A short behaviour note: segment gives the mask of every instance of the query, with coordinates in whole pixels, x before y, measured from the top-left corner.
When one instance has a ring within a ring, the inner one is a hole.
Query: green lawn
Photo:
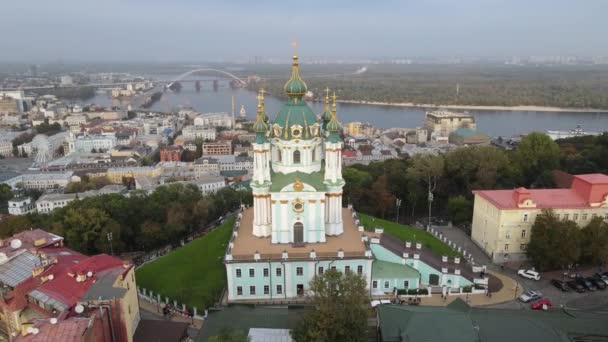
[[[358,213],[359,218],[366,230],[371,230],[376,227],[382,227],[386,233],[388,233],[398,238],[403,241],[414,241],[422,243],[422,245],[440,256],[446,255],[452,257],[460,254],[431,234],[419,229],[389,221],[373,217],[362,213]]]
[[[167,296],[189,306],[196,306],[200,313],[206,307],[217,301],[226,284],[225,269],[223,261],[226,246],[231,235],[234,222],[234,217],[228,219],[220,226],[211,232],[172,252],[152,262],[145,265],[136,271],[137,285],[148,290],[152,290],[155,294],[160,293],[163,298]]]

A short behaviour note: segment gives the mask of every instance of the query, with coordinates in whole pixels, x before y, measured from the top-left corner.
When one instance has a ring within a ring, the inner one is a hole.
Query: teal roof
[[[418,271],[408,265],[404,265],[385,261],[378,260],[374,260],[372,266],[372,279],[419,279],[420,275]]]
[[[246,336],[251,328],[286,329],[293,329],[303,317],[308,310],[302,307],[259,307],[239,305],[225,307],[220,310],[210,310],[208,317],[202,327],[196,341],[207,341],[210,337],[218,335],[222,329],[227,328],[238,329]]]
[[[587,311],[552,309],[547,311],[537,311],[514,309],[498,309],[469,306],[459,298],[446,307],[385,305],[378,306],[378,313],[383,341],[477,341],[481,342],[542,341],[552,341],[561,342],[581,340],[605,340],[608,336],[608,314]]]
[[[324,174],[322,171],[309,174],[297,171],[299,172],[295,172],[286,174],[282,173],[272,173],[271,178],[271,182],[272,182],[270,190],[276,192],[280,191],[281,189],[290,184],[295,182],[296,178],[298,178],[304,183],[314,187],[316,191],[325,191],[326,187],[324,183]]]
[[[302,79],[299,74],[298,57],[294,55],[293,57],[292,74],[290,78],[284,86],[284,90],[288,96],[293,97],[301,97],[305,95],[308,91],[306,83]]]
[[[317,119],[316,116],[308,105],[300,99],[292,98],[286,103],[284,105],[275,117],[271,126],[277,125],[281,127],[282,131],[280,136],[276,136],[276,138],[287,140],[296,138],[292,136],[292,126],[297,125],[301,126],[302,130],[298,139],[305,139],[305,140],[314,138],[312,134],[311,126],[315,124]]]
[[[476,132],[475,130],[468,128],[458,128],[453,132],[451,133],[459,136],[466,137],[475,134]]]

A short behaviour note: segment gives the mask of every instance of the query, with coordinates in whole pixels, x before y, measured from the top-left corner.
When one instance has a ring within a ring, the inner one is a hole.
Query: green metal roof
[[[297,172],[290,173],[286,174],[282,173],[271,173],[271,180],[272,182],[270,190],[276,192],[280,191],[283,188],[289,184],[294,183],[296,178],[299,178],[302,182],[312,186],[317,191],[325,191],[326,187],[324,183],[324,174],[322,171],[316,172],[309,174],[297,171]]]
[[[525,342],[529,341],[540,342],[547,341],[568,342],[586,339],[605,340],[608,336],[608,315],[604,313],[597,313],[585,311],[553,309],[548,311],[537,311],[514,309],[498,309],[469,306],[459,298],[446,307],[420,306],[380,305],[378,310],[383,341],[422,341],[429,342],[438,341],[519,342]]]
[[[311,108],[303,100],[296,98],[292,98],[286,102],[277,114],[272,122],[272,127],[276,124],[280,126],[282,129],[281,135],[275,137],[277,138],[286,140],[293,139],[291,127],[295,125],[298,125],[302,127],[301,133],[298,139],[302,139],[306,140],[314,138],[310,129],[311,126],[317,123],[317,119]]]
[[[209,315],[204,324],[196,340],[201,342],[206,341],[211,337],[219,334],[223,328],[227,328],[240,329],[246,336],[251,328],[286,329],[293,329],[302,318],[307,310],[301,307],[258,307],[239,305],[235,305],[222,308],[223,309],[216,311],[210,311]]]
[[[300,76],[299,72],[298,57],[294,55],[293,57],[292,74],[290,78],[284,86],[284,90],[288,96],[293,97],[301,97],[306,94],[307,90],[307,86]]]
[[[475,130],[468,128],[458,128],[453,132],[451,133],[459,136],[466,137],[475,134],[476,132]]]
[[[404,265],[385,261],[378,260],[374,260],[372,266],[372,279],[419,279],[420,275],[418,271],[408,265]]]

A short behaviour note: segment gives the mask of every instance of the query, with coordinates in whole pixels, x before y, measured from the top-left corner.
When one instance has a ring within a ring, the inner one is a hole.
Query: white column
[[[288,203],[283,204],[283,203],[280,204],[281,212],[281,224],[279,228],[280,232],[280,236],[279,241],[281,243],[286,243],[290,242],[289,230],[288,223],[288,214],[287,209]]]

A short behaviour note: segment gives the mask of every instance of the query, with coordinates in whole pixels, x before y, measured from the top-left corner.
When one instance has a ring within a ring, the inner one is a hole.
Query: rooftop
[[[374,260],[372,268],[372,278],[376,279],[399,278],[413,278],[417,279],[420,278],[420,273],[415,269],[407,265],[400,264],[379,260]]]
[[[530,189],[522,188],[506,190],[482,190],[474,191],[473,193],[482,197],[501,209],[518,209],[522,201],[529,199],[535,204],[535,208],[539,209],[554,208],[590,208],[592,203],[605,201],[608,194],[608,175],[600,174],[587,174],[583,175],[575,175],[570,189]]]
[[[252,260],[257,250],[261,255],[261,259],[281,259],[284,251],[289,252],[289,258],[299,258],[308,259],[313,248],[318,258],[329,257],[337,258],[338,250],[343,249],[345,258],[352,257],[365,257],[365,253],[368,249],[362,239],[362,234],[359,232],[349,209],[343,208],[342,213],[344,233],[338,236],[326,236],[326,243],[308,243],[301,247],[295,247],[291,244],[273,244],[270,237],[264,238],[257,237],[253,235],[253,208],[249,208],[243,211],[240,227],[237,229],[238,235],[233,241],[233,246],[230,253],[235,261],[242,260]]]
[[[543,312],[515,309],[498,309],[470,307],[459,298],[446,307],[385,305],[378,306],[379,320],[383,341],[460,341],[467,342],[472,341],[487,342],[518,341],[522,342],[531,341],[605,341],[608,337],[608,327],[605,323],[608,317],[605,313],[581,312],[583,311],[554,309]]]

